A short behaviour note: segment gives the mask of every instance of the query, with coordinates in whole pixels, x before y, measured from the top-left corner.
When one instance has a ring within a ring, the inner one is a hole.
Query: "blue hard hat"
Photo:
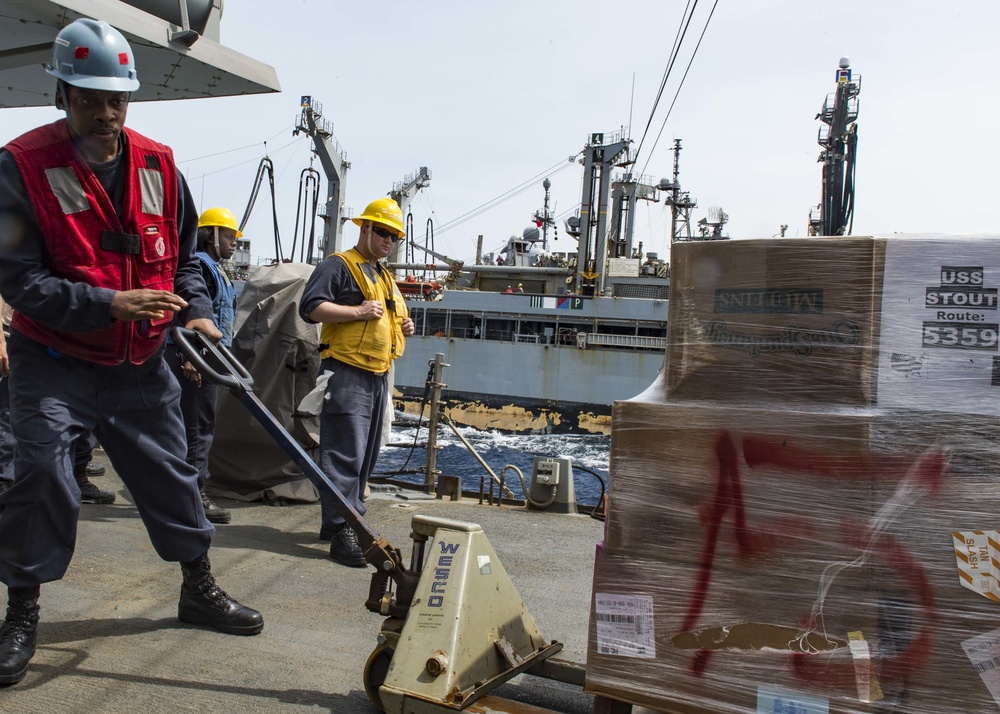
[[[134,92],[139,88],[132,50],[124,36],[105,21],[82,18],[74,21],[61,30],[54,41],[51,61],[45,70],[51,75],[75,87],[116,92]]]

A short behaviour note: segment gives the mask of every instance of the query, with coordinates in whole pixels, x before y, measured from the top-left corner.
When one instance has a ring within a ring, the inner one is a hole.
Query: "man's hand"
[[[415,332],[415,324],[411,318],[408,317],[403,320],[401,328],[402,328],[403,335],[407,337],[412,336]]]
[[[201,318],[189,321],[185,326],[188,329],[197,331],[202,333],[207,337],[215,344],[219,344],[223,336],[211,318]]]
[[[357,320],[367,320],[380,319],[384,312],[384,306],[382,302],[373,300],[368,302],[367,300],[357,306],[358,314]]]
[[[185,378],[200,387],[202,383],[201,375],[191,362],[185,360],[182,364],[182,373]]]
[[[113,318],[126,321],[157,320],[163,319],[167,311],[176,312],[186,307],[188,303],[177,295],[168,291],[143,289],[116,292],[111,303],[111,314]]]

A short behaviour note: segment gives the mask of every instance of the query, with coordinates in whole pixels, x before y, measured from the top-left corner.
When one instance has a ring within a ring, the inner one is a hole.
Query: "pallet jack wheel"
[[[395,650],[387,645],[378,645],[369,657],[364,668],[364,687],[369,699],[381,713],[385,711],[379,695],[379,690],[384,681]]]

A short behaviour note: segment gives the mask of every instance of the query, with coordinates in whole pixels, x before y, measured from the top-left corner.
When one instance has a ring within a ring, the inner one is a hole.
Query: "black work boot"
[[[183,580],[177,615],[181,621],[191,624],[207,625],[227,634],[244,635],[255,635],[262,631],[264,624],[261,613],[242,605],[232,598],[219,587],[212,574],[209,558],[206,554],[194,560],[181,564]]]
[[[214,524],[228,524],[231,520],[231,515],[230,511],[219,506],[213,503],[206,494],[203,487],[200,487],[200,493],[206,517],[208,521]]]
[[[115,502],[116,496],[113,491],[101,489],[94,484],[84,475],[75,475],[76,481],[81,493],[81,502],[93,504],[110,504]]]
[[[8,605],[4,622],[0,629],[0,685],[9,685],[17,683],[25,676],[29,662],[35,652],[36,636],[39,608],[37,604],[40,589],[37,585],[33,587],[8,588]]]
[[[330,557],[339,564],[349,567],[365,567],[367,562],[357,540],[357,536],[353,529],[345,523],[333,527],[330,550]]]
[[[91,461],[86,464],[85,472],[88,477],[96,477],[103,476],[106,472],[104,465]]]

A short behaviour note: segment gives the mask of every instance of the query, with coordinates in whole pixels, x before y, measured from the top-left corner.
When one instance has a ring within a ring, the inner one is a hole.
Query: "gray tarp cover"
[[[315,460],[317,442],[311,434],[317,434],[316,417],[297,414],[297,406],[315,385],[319,362],[319,326],[306,323],[297,313],[303,288],[314,267],[301,262],[260,267],[246,284],[237,302],[236,331],[231,351],[254,378],[254,393],[281,424]],[[287,502],[312,502],[318,500],[317,491],[257,420],[236,397],[223,390],[219,406],[215,439],[210,456],[210,478],[206,485],[209,494],[246,501]]]

